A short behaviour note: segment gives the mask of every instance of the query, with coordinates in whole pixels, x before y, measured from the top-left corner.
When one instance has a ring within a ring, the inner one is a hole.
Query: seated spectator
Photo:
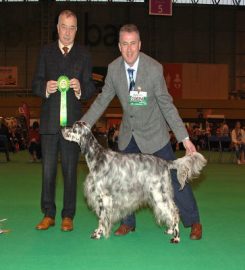
[[[41,159],[41,143],[39,131],[39,124],[36,120],[33,124],[33,125],[29,132],[29,145],[28,149],[30,154],[31,154],[32,160],[30,161],[35,162],[40,159]]]
[[[207,137],[211,136],[211,128],[212,124],[210,124],[207,120],[206,122],[205,135],[205,137]]]
[[[219,132],[220,132],[219,129],[218,123],[214,122],[213,123],[209,123],[210,135],[213,136],[218,136]]]
[[[203,133],[198,124],[195,124],[193,127],[191,139],[195,146],[196,146],[197,150],[199,150],[204,149],[206,144],[205,143],[205,137]]]
[[[221,123],[217,123],[216,135],[219,137],[223,136],[222,135],[222,124]]]
[[[231,133],[232,143],[234,147],[236,152],[237,162],[239,164],[245,164],[244,156],[245,150],[245,131],[241,128],[241,124],[240,121],[237,121],[234,128]]]
[[[221,136],[229,136],[230,132],[229,127],[225,121],[221,124]]]

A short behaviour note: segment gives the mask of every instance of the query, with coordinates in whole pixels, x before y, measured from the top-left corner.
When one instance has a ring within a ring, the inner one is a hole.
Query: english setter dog
[[[143,206],[148,204],[153,210],[157,221],[160,225],[164,224],[168,227],[166,233],[174,235],[170,242],[177,243],[180,241],[179,230],[179,213],[173,199],[173,192],[170,173],[170,169],[176,169],[178,180],[182,189],[188,180],[198,177],[202,169],[206,164],[205,158],[199,153],[195,153],[178,159],[173,161],[167,161],[149,154],[124,154],[107,149],[101,146],[93,135],[89,126],[87,123],[78,121],[70,128],[63,128],[62,132],[65,139],[78,143],[85,158],[90,172],[87,176],[85,182],[85,196],[89,205],[96,213],[99,219],[98,228],[92,233],[91,238],[98,239],[102,236],[109,237],[111,229],[113,224]]]

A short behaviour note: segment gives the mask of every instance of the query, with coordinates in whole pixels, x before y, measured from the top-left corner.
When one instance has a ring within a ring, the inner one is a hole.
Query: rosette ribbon
[[[67,125],[67,91],[69,90],[70,86],[70,82],[68,77],[64,75],[63,75],[58,78],[58,90],[59,90],[61,94],[60,107],[60,126],[64,127],[65,126]]]

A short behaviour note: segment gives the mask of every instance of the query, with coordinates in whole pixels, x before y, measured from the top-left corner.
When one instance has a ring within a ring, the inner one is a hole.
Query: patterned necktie
[[[64,56],[66,56],[68,53],[69,48],[65,46],[65,47],[62,48],[64,52]]]
[[[134,90],[135,84],[135,82],[133,76],[134,69],[132,69],[128,68],[127,71],[128,71],[129,79],[129,92]]]

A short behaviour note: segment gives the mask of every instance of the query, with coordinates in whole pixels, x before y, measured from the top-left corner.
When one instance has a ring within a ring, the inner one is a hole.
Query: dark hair
[[[39,123],[36,121],[34,121],[32,127],[34,129],[38,129],[39,127]]]

